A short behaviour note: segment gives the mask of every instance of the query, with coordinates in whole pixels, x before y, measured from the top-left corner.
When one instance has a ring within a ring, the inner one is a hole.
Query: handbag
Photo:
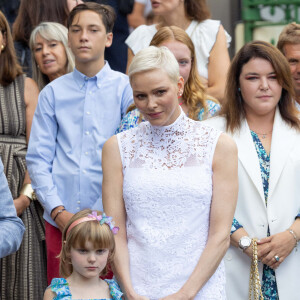
[[[252,258],[250,271],[249,290],[249,300],[263,300],[264,298],[262,294],[261,285],[259,274],[258,266],[257,249],[257,239],[253,237],[252,242],[253,256]]]

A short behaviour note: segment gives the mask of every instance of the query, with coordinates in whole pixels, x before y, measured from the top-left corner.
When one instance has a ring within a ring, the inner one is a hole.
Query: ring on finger
[[[274,257],[277,262],[279,262],[280,258],[278,255],[275,255]]]

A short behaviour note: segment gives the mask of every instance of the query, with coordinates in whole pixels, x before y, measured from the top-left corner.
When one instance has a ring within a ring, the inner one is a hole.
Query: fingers
[[[269,243],[271,241],[272,237],[265,237],[267,238],[263,238],[257,241],[257,244],[260,245],[267,243]]]

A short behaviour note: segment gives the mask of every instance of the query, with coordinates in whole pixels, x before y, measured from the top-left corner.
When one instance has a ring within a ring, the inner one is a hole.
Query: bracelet
[[[292,235],[294,238],[296,242],[295,247],[297,252],[297,245],[299,241],[295,233],[292,229],[291,230],[290,228],[286,230],[289,231]]]
[[[30,200],[31,201],[37,200],[36,194],[35,193],[31,185],[32,184],[24,184],[20,192],[20,195],[24,195],[28,197]]]
[[[53,221],[55,221],[59,214],[66,210],[65,208],[59,210],[58,211],[54,218],[53,217]]]

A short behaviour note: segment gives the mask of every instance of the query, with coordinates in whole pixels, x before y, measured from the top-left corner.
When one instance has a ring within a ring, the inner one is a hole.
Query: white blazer
[[[244,120],[239,131],[231,135],[237,144],[239,161],[238,171],[239,179],[239,187],[238,200],[235,217],[245,229],[251,237],[263,238],[267,236],[267,230],[269,225],[271,235],[284,231],[289,228],[294,221],[295,217],[300,211],[300,133],[293,129],[282,119],[277,108],[274,122],[270,155],[270,171],[268,201],[268,206],[266,207],[258,157],[247,122]],[[248,299],[250,265],[251,259],[238,248],[230,246],[225,256],[227,300],[244,300]],[[297,252],[295,249],[275,271],[278,290],[280,300],[300,300],[300,248]],[[225,118],[217,117],[202,122],[225,132]],[[262,275],[262,264],[259,263],[260,278]]]

